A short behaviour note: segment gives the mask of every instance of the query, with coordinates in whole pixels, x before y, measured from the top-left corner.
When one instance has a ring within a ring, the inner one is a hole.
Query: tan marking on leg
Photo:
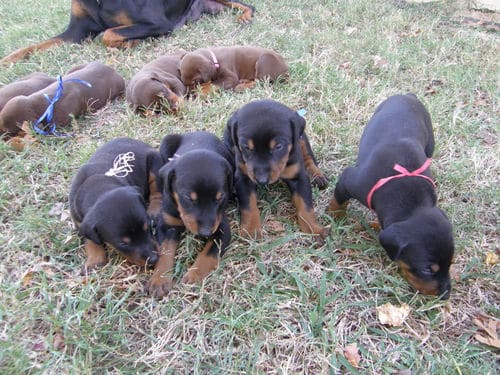
[[[340,219],[345,217],[346,215],[346,210],[348,205],[348,201],[345,202],[341,205],[339,205],[335,198],[336,197],[332,197],[326,210],[326,211],[329,215],[334,217],[334,219]]]
[[[107,29],[103,34],[102,40],[106,47],[114,48],[124,48],[131,47],[138,43],[137,41],[130,41],[118,33],[117,32],[119,29],[128,27],[130,26],[119,26],[111,29]]]
[[[256,84],[255,81],[245,80],[240,80],[240,82],[234,87],[234,91],[237,92],[241,92],[247,89],[251,89],[255,87]]]
[[[378,220],[374,220],[369,222],[369,226],[374,230],[376,231],[380,231],[381,229],[380,224]]]
[[[292,202],[296,208],[298,221],[299,226],[304,233],[309,233],[313,234],[318,235],[322,238],[326,238],[328,235],[328,229],[320,225],[317,221],[317,219],[313,209],[308,209],[304,201],[300,195],[294,194],[292,197]]]
[[[126,11],[122,10],[121,10],[113,17],[112,18],[118,25],[123,26],[129,26],[133,24],[134,23],[133,21],[127,13]]]
[[[149,282],[149,294],[156,298],[160,298],[168,294],[168,292],[173,288],[173,276],[174,264],[177,247],[177,242],[172,240],[161,243],[160,249],[160,256],[155,266],[153,274]]]
[[[162,212],[162,217],[165,223],[171,226],[184,226],[184,224],[180,218],[177,218],[165,212]]]
[[[148,177],[149,191],[150,191],[148,209],[147,211],[149,216],[154,217],[159,213],[161,209],[162,197],[162,193],[158,190],[156,176],[150,172]]]
[[[218,258],[215,257],[209,254],[209,251],[214,242],[213,240],[209,240],[206,244],[204,248],[198,255],[194,263],[183,277],[182,282],[190,284],[197,283],[201,283],[206,276],[218,267]]]
[[[321,189],[326,188],[328,184],[328,180],[326,176],[319,168],[316,164],[313,157],[308,151],[308,149],[304,140],[300,139],[301,150],[304,162],[304,165],[312,184],[316,186]]]
[[[107,263],[106,252],[104,246],[96,244],[96,243],[89,239],[85,239],[85,248],[87,256],[87,260],[82,268],[82,274],[86,274],[94,270],[103,266]]]
[[[257,206],[257,196],[255,192],[252,192],[249,198],[249,209],[240,211],[241,219],[241,228],[240,235],[244,237],[257,238],[261,238],[261,227],[260,214],[259,210]]]

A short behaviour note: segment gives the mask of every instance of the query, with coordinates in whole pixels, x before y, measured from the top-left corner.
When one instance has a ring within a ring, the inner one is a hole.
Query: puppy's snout
[[[439,294],[441,295],[441,299],[444,300],[448,300],[450,296],[451,288],[451,282],[449,278],[448,278],[442,282],[439,287]]]
[[[147,263],[150,267],[155,265],[158,262],[159,258],[158,254],[156,252],[152,252],[147,259]]]
[[[269,174],[265,171],[256,171],[255,176],[256,182],[259,184],[264,185],[269,183]]]

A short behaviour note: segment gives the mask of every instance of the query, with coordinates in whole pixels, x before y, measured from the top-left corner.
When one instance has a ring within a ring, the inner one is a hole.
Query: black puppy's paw
[[[327,188],[328,186],[328,178],[323,174],[317,174],[319,175],[315,175],[311,176],[311,184],[314,186],[318,187],[318,189],[323,190]]]

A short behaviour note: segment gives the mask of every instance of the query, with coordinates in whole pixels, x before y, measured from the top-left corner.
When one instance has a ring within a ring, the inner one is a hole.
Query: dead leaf
[[[499,252],[488,252],[486,256],[485,262],[488,266],[492,266],[498,264],[500,261],[500,257],[498,253]]]
[[[59,203],[55,203],[55,204],[51,209],[48,214],[50,216],[57,216],[61,215],[64,209],[65,204],[61,202],[57,202]]]
[[[352,343],[347,345],[344,349],[344,356],[353,367],[358,368],[361,357],[359,353],[359,350],[356,343]]]
[[[409,315],[411,311],[411,307],[404,303],[400,307],[395,306],[390,303],[385,304],[377,307],[377,312],[378,318],[381,323],[385,325],[396,327],[402,326],[404,322]]]
[[[285,230],[284,224],[282,222],[274,220],[267,220],[265,224],[266,231],[270,233],[283,233]]]
[[[389,65],[389,61],[381,56],[375,55],[373,58],[374,65],[377,67],[384,68],[384,69],[388,67]]]
[[[31,271],[29,271],[22,277],[21,282],[21,284],[24,288],[29,286],[30,285],[33,278],[35,272]]]
[[[344,29],[344,33],[347,35],[351,35],[357,31],[357,28],[355,27],[346,27],[348,28]]]
[[[53,341],[53,345],[54,349],[59,350],[60,350],[64,349],[65,345],[65,342],[63,334],[59,333],[56,333],[54,336]]]
[[[344,62],[338,65],[339,68],[344,69],[349,69],[351,66],[351,62],[349,61],[345,61],[347,62]]]
[[[500,320],[482,313],[478,313],[473,320],[473,322],[478,328],[485,332],[479,332],[474,335],[475,339],[480,342],[487,345],[500,349],[500,339],[498,333],[500,330]]]

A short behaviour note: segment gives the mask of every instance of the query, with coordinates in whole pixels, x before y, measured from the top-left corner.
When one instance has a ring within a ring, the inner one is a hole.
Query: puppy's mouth
[[[261,171],[254,169],[252,165],[247,165],[247,174],[251,181],[255,183],[255,184],[264,185],[272,184],[279,180],[281,171],[274,168],[269,171]]]

